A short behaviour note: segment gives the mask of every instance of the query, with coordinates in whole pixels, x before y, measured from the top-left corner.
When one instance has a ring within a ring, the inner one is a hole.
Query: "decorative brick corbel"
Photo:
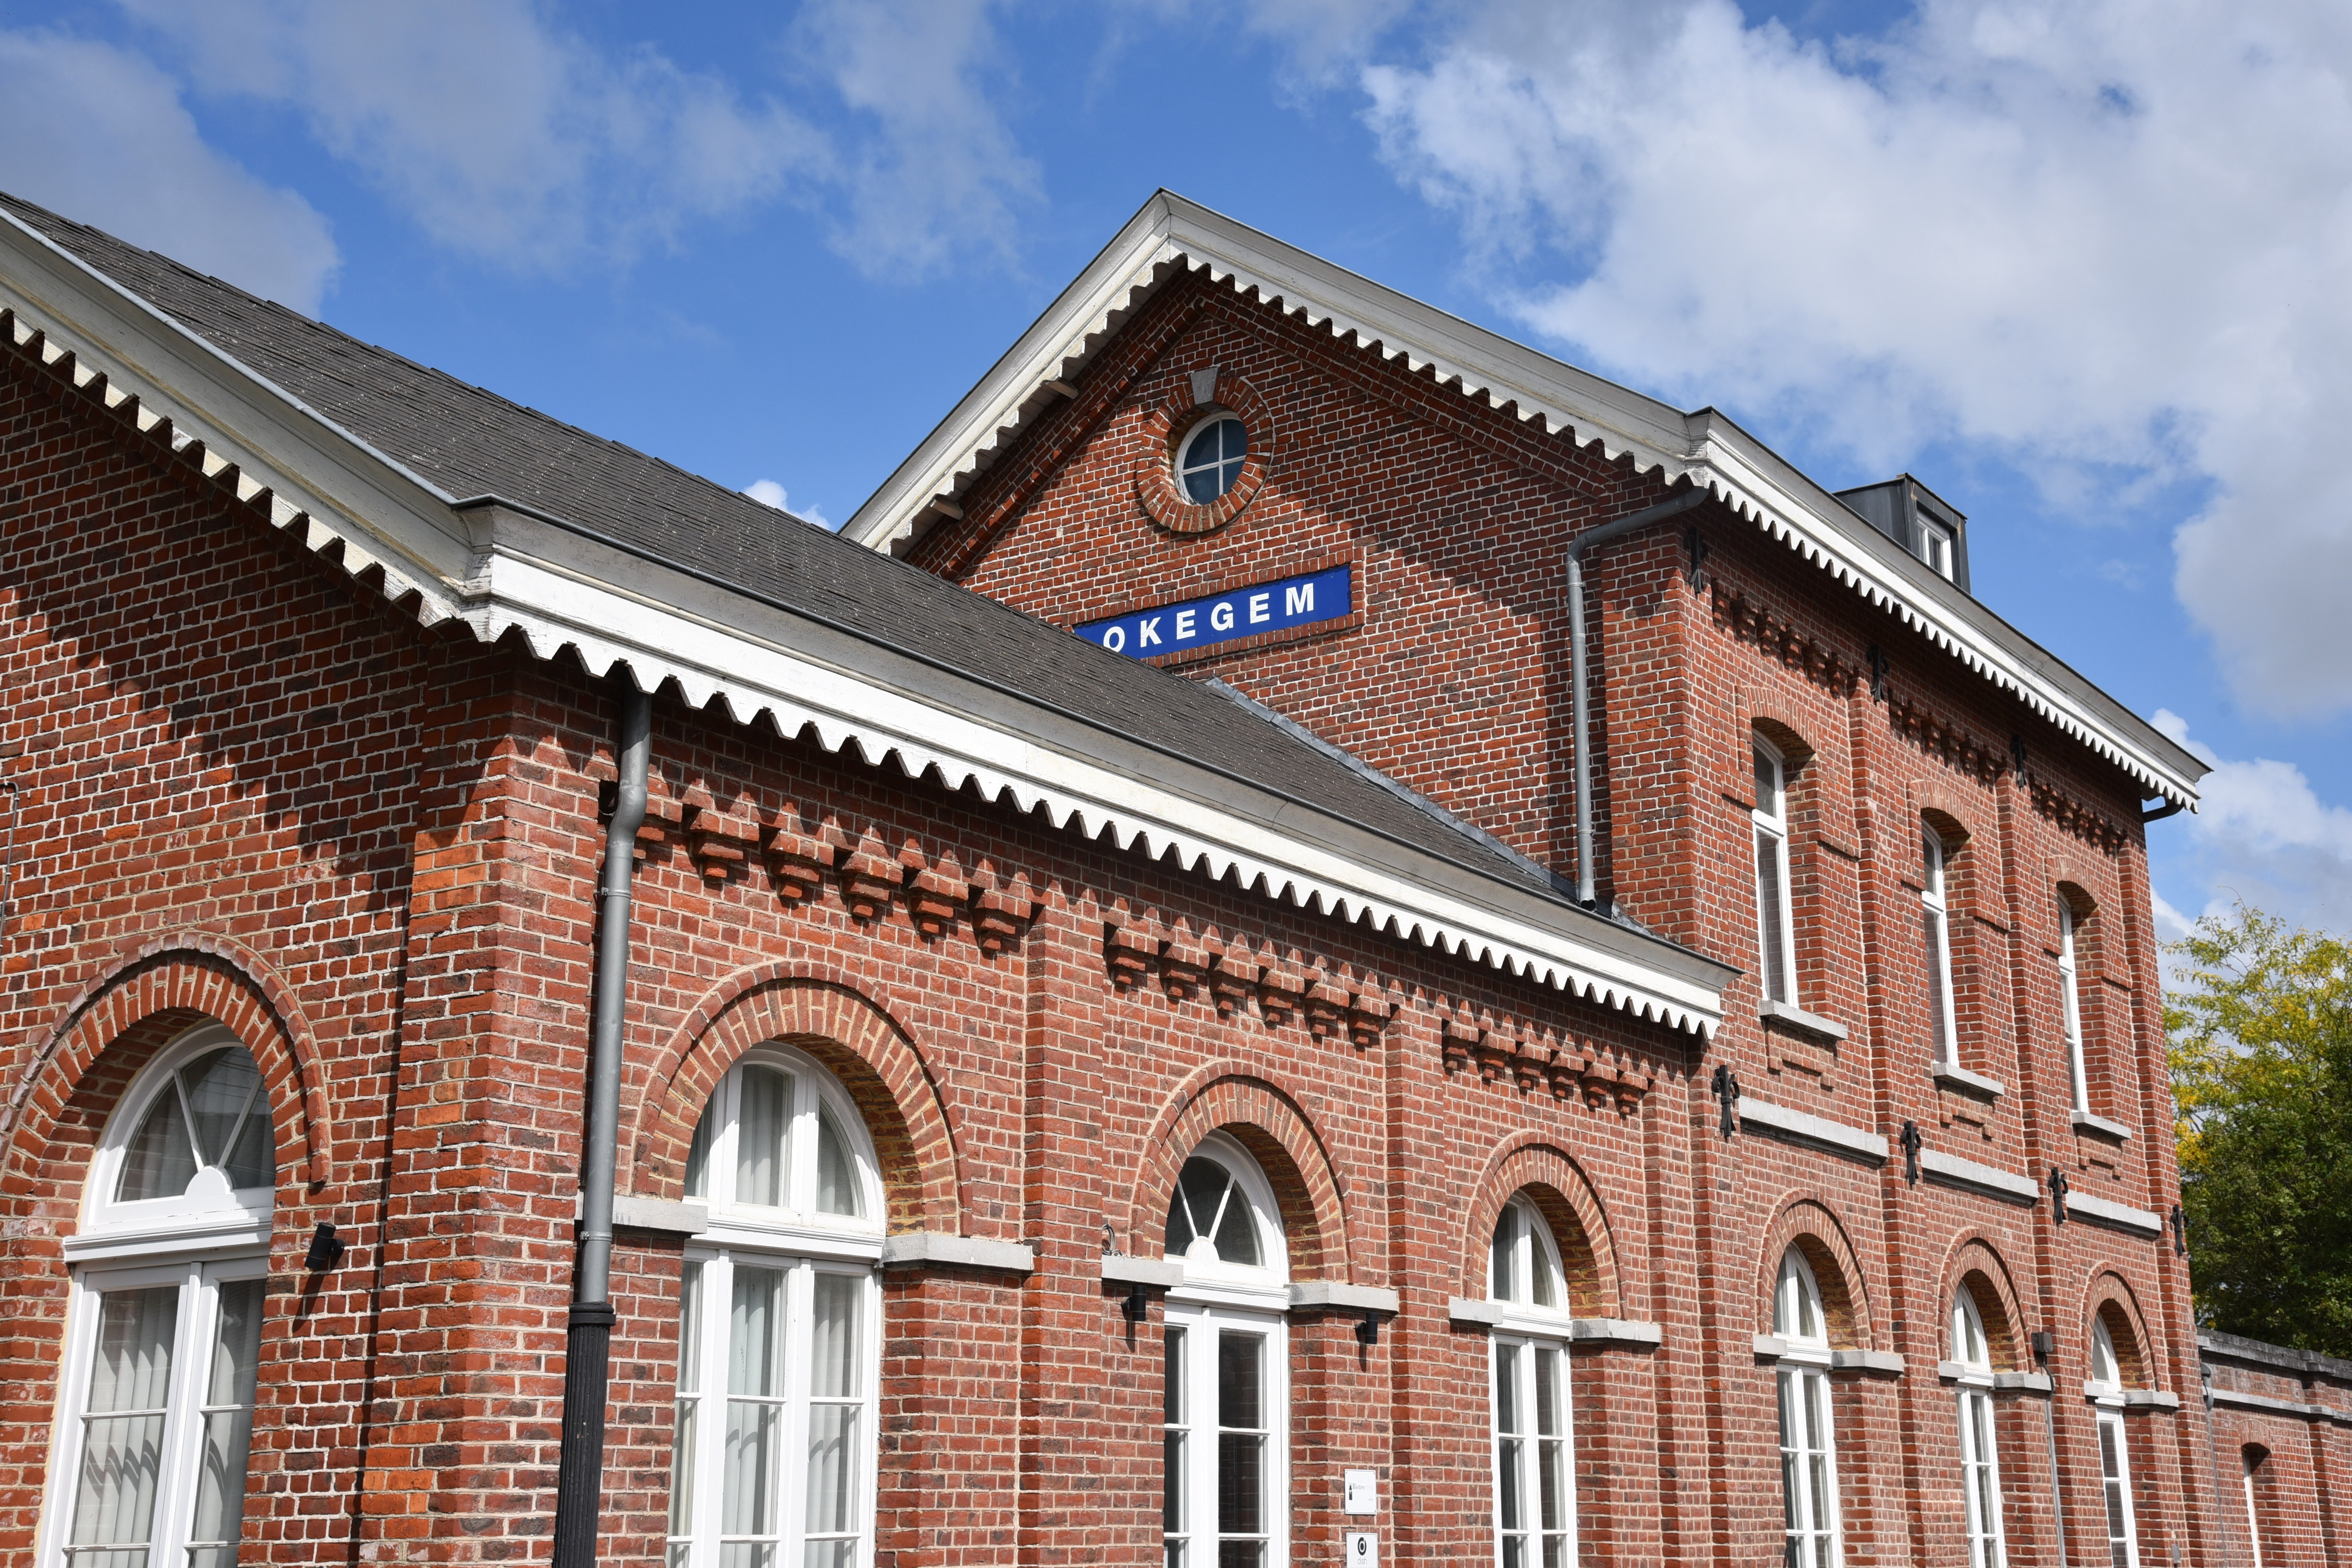
[[[681,826],[686,807],[675,796],[648,792],[646,816],[637,830],[635,841],[634,859],[644,861],[653,847],[677,843],[682,837]],[[604,815],[610,816],[609,803]],[[616,796],[617,784],[611,787]]]
[[[1549,1056],[1531,1042],[1523,1041],[1510,1062],[1517,1087],[1522,1094],[1531,1094],[1539,1087],[1547,1087],[1549,1079]]]
[[[1503,1081],[1508,1070],[1508,1064],[1517,1055],[1517,1037],[1500,1035],[1489,1030],[1482,1037],[1476,1049],[1475,1058],[1482,1082],[1490,1085]]]
[[[845,904],[854,919],[864,924],[886,919],[904,877],[904,868],[895,861],[860,848],[837,858],[840,883]]]
[[[1210,957],[1205,948],[1196,942],[1180,939],[1171,939],[1162,942],[1159,957],[1161,987],[1172,1002],[1188,1001],[1200,994],[1206,986]]]
[[[796,906],[816,900],[843,848],[836,830],[824,829],[814,835],[781,826],[771,833],[764,849],[764,859],[778,894],[788,905]]]
[[[1653,1086],[1652,1077],[1634,1062],[1628,1060],[1620,1064],[1614,1091],[1618,1110],[1622,1113],[1630,1114],[1637,1110]]]
[[[1351,996],[1348,990],[1327,978],[1318,978],[1306,993],[1304,1009],[1311,1036],[1318,1039],[1339,1038],[1346,1030]]]
[[[1601,1057],[1595,1055],[1585,1058],[1580,1064],[1580,1075],[1586,1102],[1591,1109],[1598,1110],[1610,1108],[1620,1077],[1615,1067]]]
[[[1395,1005],[1379,991],[1368,990],[1358,994],[1351,1001],[1347,1013],[1348,1034],[1351,1044],[1359,1050],[1365,1050],[1378,1045],[1389,1023],[1397,1010]]]
[[[1018,941],[1036,914],[1037,903],[1024,880],[1019,879],[1004,888],[974,892],[969,914],[978,944],[983,952],[993,957],[1007,951]]]
[[[1456,1074],[1470,1065],[1472,1056],[1484,1038],[1485,1031],[1471,1022],[1457,1018],[1447,1018],[1443,1026],[1441,1041],[1442,1058],[1444,1069],[1449,1075]]]
[[[935,940],[952,931],[961,907],[971,895],[971,885],[964,878],[915,864],[907,868],[903,893],[912,922],[924,940]]]
[[[1212,999],[1220,1016],[1228,1017],[1247,1012],[1249,1001],[1257,994],[1263,970],[1246,952],[1230,949],[1213,956],[1208,980]]]
[[[1263,969],[1258,989],[1262,1013],[1270,1024],[1277,1025],[1286,1024],[1300,1014],[1305,989],[1305,982],[1295,973],[1272,967]]]
[[[1556,1055],[1546,1066],[1549,1087],[1555,1101],[1572,1102],[1580,1093],[1580,1076],[1584,1061],[1580,1056]]]
[[[695,811],[686,828],[686,842],[690,856],[706,882],[719,883],[740,879],[747,873],[752,857],[759,849],[760,830],[753,820],[707,806]]]
[[[1145,980],[1158,957],[1159,944],[1149,933],[1130,927],[1114,927],[1107,931],[1105,943],[1107,966],[1115,987],[1123,994]]]

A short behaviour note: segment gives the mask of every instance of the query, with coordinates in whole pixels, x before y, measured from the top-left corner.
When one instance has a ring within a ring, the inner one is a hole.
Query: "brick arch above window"
[[[1248,506],[1264,483],[1276,431],[1267,404],[1243,377],[1216,370],[1213,394],[1205,400],[1195,397],[1193,375],[1179,373],[1167,400],[1146,416],[1141,427],[1142,448],[1132,468],[1138,500],[1156,523],[1171,532],[1189,535],[1206,534],[1224,526]],[[1216,408],[1230,412],[1242,419],[1249,443],[1241,473],[1232,489],[1210,503],[1197,504],[1185,500],[1176,482],[1173,463],[1178,446],[1197,422]]]
[[[1945,838],[1948,848],[1957,851],[1963,842],[1973,838],[1981,827],[1982,804],[1970,793],[1944,779],[1930,777],[1916,780],[1908,785],[1906,794],[1913,814],[1935,827]]]
[[[2129,1283],[2118,1273],[2109,1268],[2095,1275],[2087,1290],[2081,1331],[2083,1358],[2087,1367],[2094,1322],[2105,1322],[2111,1339],[2122,1384],[2126,1388],[2143,1389],[2158,1387],[2145,1317]]]
[[[1603,1205],[1586,1174],[1570,1155],[1549,1142],[1547,1133],[1523,1132],[1505,1141],[1493,1153],[1474,1194],[1462,1242],[1460,1277],[1464,1295],[1486,1295],[1493,1235],[1503,1208],[1513,1197],[1524,1194],[1533,1202],[1551,1229],[1568,1286],[1570,1310],[1579,1316],[1622,1317],[1626,1295]]]
[[[1982,1236],[1969,1235],[1958,1241],[1947,1255],[1941,1306],[1948,1332],[1951,1300],[1960,1289],[1969,1289],[1983,1326],[1992,1364],[1999,1371],[2017,1371],[2024,1364],[2020,1351],[2028,1331],[2021,1301],[2006,1263],[1996,1247]],[[1953,1359],[1957,1352],[1947,1343],[1946,1356]]]
[[[881,1170],[889,1232],[930,1230],[961,1236],[971,1206],[951,1124],[930,1072],[912,1037],[889,1009],[842,978],[804,965],[772,963],[746,968],[719,984],[691,1008],[647,1073],[637,1078],[633,1134],[624,1141],[633,1161],[623,1188],[648,1196],[677,1200],[683,1194],[687,1156],[696,1127],[722,1077],[746,1052],[776,1040],[805,1051],[834,1075],[861,1111]]]
[[[1285,1232],[1291,1279],[1353,1282],[1354,1237],[1349,1237],[1346,1184],[1294,1089],[1252,1064],[1223,1060],[1197,1068],[1164,1103],[1142,1145],[1142,1164],[1122,1224],[1113,1218],[1120,1243],[1134,1254],[1157,1255],[1161,1222],[1186,1157],[1212,1131],[1223,1131],[1239,1141],[1258,1163],[1274,1189]]]
[[[1801,1248],[1821,1289],[1830,1343],[1834,1350],[1877,1348],[1865,1277],[1844,1226],[1824,1203],[1808,1194],[1787,1195],[1779,1205],[1759,1257],[1754,1298],[1759,1316],[1757,1332],[1769,1334],[1773,1328],[1773,1305],[1781,1258],[1790,1246]]]
[[[116,955],[67,1007],[60,1022],[19,1074],[0,1117],[0,1169],[17,1192],[51,1184],[54,1176],[44,1173],[67,1109],[102,1058],[108,1069],[121,1068],[120,1089],[155,1050],[196,1023],[214,1019],[236,1034],[256,1059],[272,1110],[276,1164],[281,1173],[298,1173],[314,1190],[329,1182],[333,1135],[315,1037],[289,984],[260,953],[232,938],[208,931],[179,931],[140,941]]]

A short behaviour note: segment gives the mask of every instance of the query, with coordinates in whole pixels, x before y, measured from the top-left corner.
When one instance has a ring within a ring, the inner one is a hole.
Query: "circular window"
[[[1246,451],[1246,433],[1243,421],[1230,414],[1220,414],[1204,420],[1187,436],[1179,451],[1176,464],[1178,479],[1186,500],[1193,504],[1207,504],[1226,494],[1238,482]]]

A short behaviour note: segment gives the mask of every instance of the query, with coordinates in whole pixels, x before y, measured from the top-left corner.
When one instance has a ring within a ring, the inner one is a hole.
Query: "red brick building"
[[[0,207],[0,641],[9,684],[0,1109],[0,1546],[39,1565],[658,1560],[684,1568],[1000,1563],[2243,1563],[2247,1487],[2223,1425],[2262,1419],[2278,1562],[2323,1562],[2332,1394],[2203,1394],[2171,1162],[2141,802],[2191,803],[2199,765],[1969,595],[1965,521],[1912,480],[1832,498],[1716,413],[1667,410],[1164,195],[1154,199],[837,537],[20,203]]]

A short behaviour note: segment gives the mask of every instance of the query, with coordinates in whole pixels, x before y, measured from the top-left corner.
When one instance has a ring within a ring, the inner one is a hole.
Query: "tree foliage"
[[[2179,965],[2166,1009],[2185,1211],[2189,1220],[2192,1284],[2201,1321],[2216,1331],[2352,1357],[2352,942],[2299,929],[2241,904],[2229,917],[2208,916],[2172,951]]]

